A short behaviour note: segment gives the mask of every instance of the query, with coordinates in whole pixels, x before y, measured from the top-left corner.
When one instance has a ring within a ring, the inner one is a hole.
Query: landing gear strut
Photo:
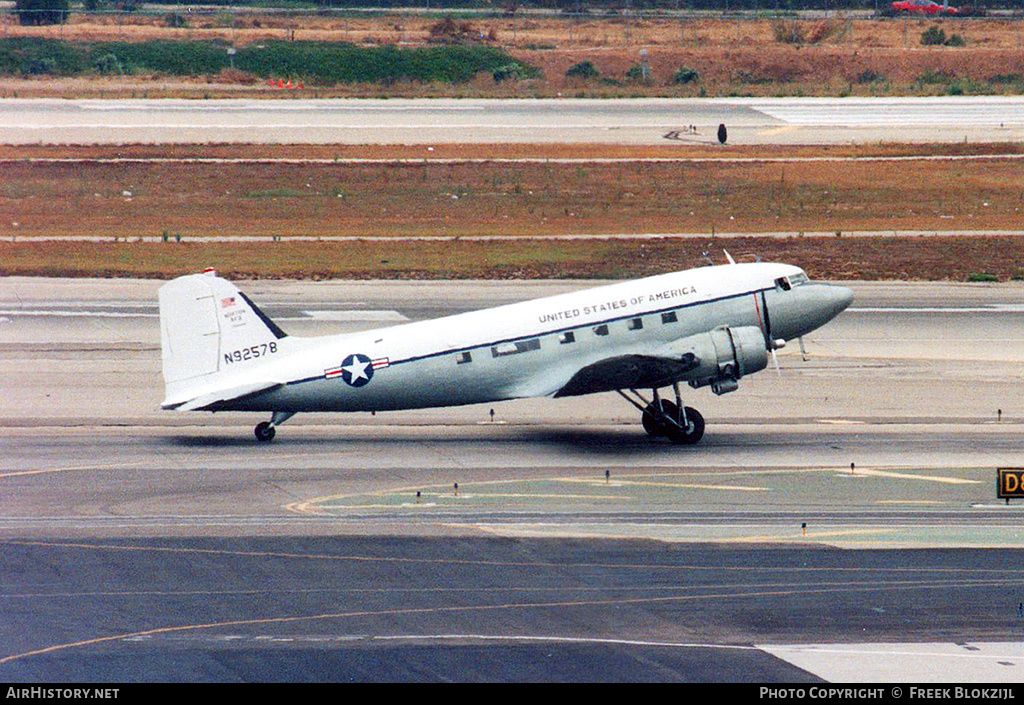
[[[254,430],[256,439],[260,442],[268,442],[272,441],[276,434],[275,428],[293,416],[295,412],[279,412],[273,412],[271,421],[259,423]]]
[[[649,403],[636,390],[630,390],[641,402],[635,400],[619,389],[619,394],[642,411],[642,423],[645,430],[652,437],[665,437],[675,444],[694,444],[700,441],[704,433],[705,423],[701,414],[694,409],[682,405],[677,382],[673,386],[676,398],[676,402],[660,399],[657,389],[652,389],[653,399]]]

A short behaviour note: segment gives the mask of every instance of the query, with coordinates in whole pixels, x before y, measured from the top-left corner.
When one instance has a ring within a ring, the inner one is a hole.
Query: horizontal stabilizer
[[[282,387],[284,383],[276,381],[263,381],[234,386],[206,393],[190,399],[178,400],[166,399],[162,405],[162,409],[169,410],[174,409],[183,411],[206,410],[216,410],[217,405],[230,401],[234,401]]]

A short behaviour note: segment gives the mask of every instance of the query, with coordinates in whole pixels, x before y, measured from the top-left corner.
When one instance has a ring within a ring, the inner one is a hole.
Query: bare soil
[[[962,279],[987,272],[1005,280],[1024,274],[1024,236],[850,237],[850,231],[1018,231],[1024,214],[1024,172],[1019,159],[810,162],[645,162],[640,156],[703,154],[702,147],[621,148],[614,151],[628,162],[605,164],[469,162],[461,159],[502,156],[607,155],[605,146],[439,145],[433,155],[456,162],[426,162],[414,147],[267,146],[221,145],[188,147],[2,147],[0,191],[0,274],[170,277],[212,265],[233,276],[330,278],[625,277],[697,265],[726,247],[737,258],[781,259],[802,265],[815,277],[854,279]],[[867,147],[775,148],[772,155],[905,155],[923,148],[907,144]],[[98,159],[116,157],[242,157],[246,162],[105,162]],[[203,238],[248,235],[276,236],[280,242],[242,243],[203,242]],[[1005,145],[931,147],[934,152],[992,154]],[[609,240],[548,240],[507,238],[575,234],[628,236]],[[414,158],[415,162],[346,163],[332,159],[356,156],[383,159]],[[638,240],[628,234],[703,233],[697,237]],[[829,237],[761,237],[762,232],[823,232]],[[89,234],[101,242],[52,242],[47,237]],[[295,237],[357,237],[347,242],[298,242]],[[768,155],[753,148],[728,148],[716,155]],[[258,161],[302,157],[327,163]],[[141,236],[166,238],[166,242],[137,242]],[[85,159],[72,162],[31,160],[69,157]],[[489,236],[495,241],[466,241],[465,236]],[[722,233],[750,233],[749,237],[714,237]]]
[[[725,263],[725,249],[738,261],[782,261],[803,267],[812,278],[835,280],[915,280],[966,281],[985,274],[1002,281],[1024,278],[1024,237],[969,236],[895,237],[793,237],[783,238],[751,237],[689,239],[544,241],[489,242],[441,241],[215,243],[205,242],[0,242],[0,275],[169,278],[213,267],[228,278],[361,279],[600,279],[630,278],[701,266],[710,258],[717,264]]]

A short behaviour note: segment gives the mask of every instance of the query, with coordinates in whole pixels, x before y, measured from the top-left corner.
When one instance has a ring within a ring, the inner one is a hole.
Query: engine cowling
[[[744,376],[767,368],[768,353],[763,332],[756,326],[731,327],[723,326],[704,333],[692,336],[682,341],[684,355],[691,352],[700,363],[686,375],[690,386],[695,388],[710,385],[713,392],[720,395],[738,389],[738,380]]]

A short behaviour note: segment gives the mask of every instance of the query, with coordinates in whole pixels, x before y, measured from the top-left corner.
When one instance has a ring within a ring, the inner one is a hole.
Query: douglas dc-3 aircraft
[[[528,397],[562,397],[617,391],[641,411],[646,433],[678,443],[697,443],[705,432],[703,416],[681,401],[680,381],[721,394],[736,390],[740,378],[766,368],[769,353],[825,324],[851,304],[852,292],[849,288],[811,281],[800,268],[784,264],[732,262],[727,265],[704,267],[484,310],[357,333],[310,338],[289,337],[231,283],[211,273],[182,276],[160,287],[163,373],[167,389],[163,409],[221,411],[230,410],[271,412],[272,417],[254,428],[258,441],[271,441],[277,427],[297,412],[397,410],[460,405]],[[659,397],[658,389],[673,387],[675,401]],[[651,389],[651,401],[636,391]]]

